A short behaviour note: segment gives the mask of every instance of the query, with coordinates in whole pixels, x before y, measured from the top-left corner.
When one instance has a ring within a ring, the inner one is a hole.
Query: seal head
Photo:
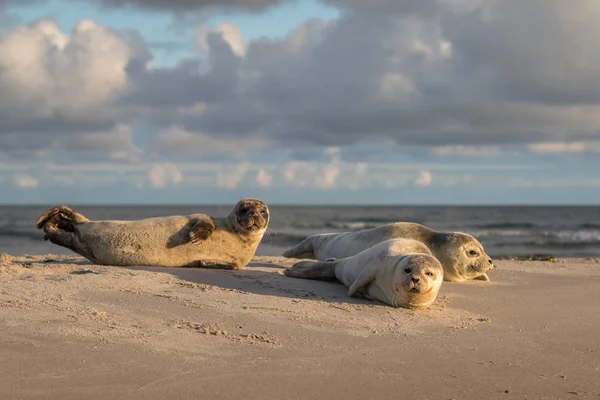
[[[442,285],[444,273],[442,266],[437,259],[428,255],[419,255],[415,254],[403,258],[398,264],[395,271],[393,281],[395,284],[395,293],[390,296],[394,307],[417,308],[427,308],[434,302]]]
[[[230,214],[230,218],[237,232],[247,235],[260,235],[264,234],[270,219],[270,213],[266,204],[261,200],[253,198],[245,198],[238,202]]]
[[[490,256],[486,254],[482,245],[479,241],[472,236],[461,232],[454,232],[450,233],[437,233],[432,240],[432,249],[434,254],[442,263],[445,267],[445,280],[458,282],[469,280],[479,280],[490,281],[486,273],[494,268],[493,260]]]

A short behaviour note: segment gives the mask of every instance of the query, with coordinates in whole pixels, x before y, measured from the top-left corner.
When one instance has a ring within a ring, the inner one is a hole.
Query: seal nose
[[[417,277],[412,276],[411,279],[412,282],[414,283],[418,283],[420,279]]]
[[[493,264],[493,260],[490,258],[489,260],[488,258],[488,263],[491,264]]]

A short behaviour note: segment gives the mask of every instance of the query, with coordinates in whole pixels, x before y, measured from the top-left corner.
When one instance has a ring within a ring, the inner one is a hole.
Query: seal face
[[[481,243],[471,235],[459,232],[439,232],[415,223],[398,222],[355,232],[331,233],[313,235],[308,237],[297,245],[283,253],[283,257],[294,258],[310,258],[319,260],[338,259],[354,255],[361,251],[387,240],[397,238],[412,239],[420,242],[427,246],[431,252],[442,264],[444,268],[444,280],[456,282],[475,279],[480,280],[490,280],[486,273],[494,267],[493,261],[485,252]]]
[[[391,239],[364,250],[353,256],[333,261],[303,261],[295,264],[289,269],[284,272],[286,276],[308,279],[329,279],[336,278],[349,288],[348,295],[352,297],[358,296],[381,301],[394,307],[415,308],[427,308],[435,301],[443,281],[444,270],[440,262],[430,254],[428,248],[423,244],[417,241],[408,239]]]
[[[461,232],[453,232],[451,233],[436,233],[431,241],[431,245],[433,252],[444,265],[449,265],[445,268],[446,272],[446,280],[451,281],[480,280],[490,281],[486,273],[495,267],[492,259],[485,252],[482,244],[472,236]]]
[[[265,203],[257,199],[244,199],[237,203],[233,211],[233,219],[236,226],[240,232],[244,232],[248,234],[263,234],[268,224],[270,216],[269,211]]]
[[[396,282],[396,288],[397,296],[392,298],[395,307],[402,306],[409,308],[428,308],[435,300],[443,281],[443,269],[438,260],[431,256],[418,254],[420,255],[413,255],[403,258],[396,269],[394,276],[394,282]]]
[[[44,239],[63,247],[68,248],[97,264],[125,266],[144,265],[170,267],[210,267],[234,269],[243,268],[252,258],[267,228],[270,218],[269,210],[266,204],[258,199],[247,198],[238,202],[226,218],[214,218],[204,214],[151,218],[133,221],[93,221],[65,206],[61,206],[50,209],[37,220],[37,227],[45,232]]]

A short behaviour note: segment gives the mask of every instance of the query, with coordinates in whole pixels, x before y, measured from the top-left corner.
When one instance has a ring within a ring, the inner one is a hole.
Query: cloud
[[[128,125],[117,125],[113,130],[102,132],[95,132],[85,133],[78,135],[73,135],[64,139],[54,146],[64,150],[82,152],[97,152],[105,154],[110,160],[131,161],[129,162],[137,161],[141,156],[142,151],[134,144],[132,128]]]
[[[0,128],[0,134],[9,132],[74,131],[89,128],[94,130],[114,124],[115,111],[110,108],[117,93],[126,89],[127,83],[126,67],[135,54],[124,38],[111,30],[86,20],[80,21],[70,36],[61,32],[56,22],[49,20],[41,20],[30,26],[17,26],[0,36],[0,117],[4,121]]]
[[[600,57],[597,52],[600,47],[600,27],[591,23],[600,9],[595,0],[579,0],[576,5],[560,0],[530,0],[525,2],[517,0],[501,1],[467,1],[455,12],[445,14],[441,21],[441,26],[456,55],[450,71],[456,79],[456,88],[463,87],[468,94],[483,97],[542,104],[597,104],[600,100],[600,85],[594,77],[600,73]]]
[[[526,147],[530,152],[540,154],[570,154],[593,153],[600,154],[600,142],[547,142],[543,143],[535,143]]]
[[[233,10],[243,10],[255,12],[262,11],[272,6],[283,3],[283,0],[92,0],[105,6],[112,7],[129,7],[133,6],[148,10],[165,11],[173,11],[180,12],[198,10],[208,8],[235,11]],[[90,1],[88,0],[79,0],[82,1]]]
[[[32,189],[37,188],[39,184],[39,180],[32,176],[27,174],[14,174],[12,177],[12,182],[13,186],[23,189]]]
[[[152,167],[148,172],[148,179],[152,187],[159,189],[164,189],[170,186],[178,184],[182,182],[183,178],[182,173],[176,165],[172,164],[159,164]]]
[[[197,157],[207,155],[222,155],[242,158],[246,153],[268,147],[268,143],[265,139],[249,137],[250,138],[215,138],[201,132],[191,132],[179,126],[170,126],[147,145],[150,152],[164,155],[177,156],[192,155]]]
[[[262,187],[268,187],[272,185],[273,179],[272,175],[264,169],[260,169],[257,174],[256,178],[256,182]]]
[[[215,33],[220,34],[222,38],[230,47],[234,54],[240,57],[244,57],[246,49],[244,41],[242,37],[240,29],[236,25],[229,23],[225,23],[220,25],[208,32],[202,26],[198,28],[196,38],[199,48],[205,52],[209,52],[208,33]]]
[[[62,32],[54,21],[44,20],[29,26],[13,26],[0,35],[0,156],[6,163],[18,159],[79,164],[85,161],[139,164],[147,169],[135,170],[136,183],[161,187],[199,185],[229,189],[250,185],[301,187],[323,190],[374,187],[394,188],[419,183],[426,185],[447,183],[442,169],[461,167],[456,164],[432,164],[422,161],[440,157],[498,158],[495,163],[461,164],[478,172],[510,168],[500,156],[529,157],[543,155],[600,153],[594,145],[600,137],[600,28],[594,18],[599,10],[597,1],[583,0],[573,4],[558,0],[487,0],[375,0],[326,0],[342,10],[337,20],[310,19],[296,27],[285,37],[248,40],[234,24],[226,23],[208,31],[201,23],[196,40],[201,52],[170,67],[152,67],[151,48],[136,31],[115,30],[82,20],[71,33]],[[279,2],[263,0],[214,2],[210,1],[106,0],[102,4],[178,11],[220,6],[259,10]],[[211,161],[195,172],[181,162],[197,158]]]
[[[431,154],[438,156],[474,157],[481,157],[483,158],[500,156],[503,152],[502,146],[471,146],[463,145],[455,146],[449,145],[447,146],[432,147],[430,150]]]
[[[216,180],[216,186],[220,188],[231,189],[238,187],[245,179],[246,175],[250,168],[250,163],[242,163],[237,165],[231,166],[226,166],[222,168],[217,172],[215,182]]]
[[[426,171],[421,171],[418,177],[415,181],[416,186],[430,186],[432,182],[432,175],[430,172]]]
[[[180,119],[187,130],[243,136],[262,134],[282,146],[312,145],[321,146],[348,146],[368,139],[382,142],[391,139],[402,145],[445,147],[456,146],[463,155],[471,147],[496,154],[496,146],[551,141],[573,135],[598,135],[600,130],[598,99],[578,97],[581,93],[600,93],[576,82],[569,86],[569,81],[590,81],[593,74],[566,61],[552,67],[558,48],[582,48],[565,33],[568,27],[576,32],[575,37],[587,37],[592,21],[584,29],[571,17],[558,21],[563,30],[554,29],[556,19],[546,13],[536,13],[536,31],[552,30],[552,35],[561,46],[547,46],[546,36],[526,34],[520,2],[512,1],[475,2],[429,1],[417,6],[410,2],[381,1],[370,3],[347,1],[333,2],[347,9],[337,21],[309,20],[282,39],[261,39],[247,42],[244,51],[233,51],[235,40],[225,40],[224,36],[214,37],[214,54],[230,52],[230,56],[219,60],[230,67],[230,73],[221,76],[221,96],[208,97],[209,91],[202,79],[180,86],[185,93],[179,97],[207,103],[201,115]],[[596,6],[592,1],[584,1],[576,7],[553,1],[550,9],[572,15],[568,8],[578,8],[577,16],[585,19]],[[540,94],[543,88],[552,88],[554,93],[546,97]],[[504,52],[496,64],[495,44]],[[586,60],[598,53],[586,51],[579,59]],[[524,40],[516,40],[513,30],[516,26]],[[522,81],[523,71],[532,80],[526,86]],[[510,61],[513,50],[518,56],[514,64]],[[488,55],[484,60],[479,60],[481,51]],[[572,73],[579,77],[561,78]],[[485,30],[489,28],[494,32],[493,36]],[[562,101],[550,99],[564,96]],[[532,70],[531,63],[539,67]]]

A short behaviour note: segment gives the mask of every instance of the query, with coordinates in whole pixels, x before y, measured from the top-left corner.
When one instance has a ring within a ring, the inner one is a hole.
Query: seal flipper
[[[336,279],[335,270],[336,261],[318,261],[314,262],[310,261],[304,261],[294,264],[291,268],[284,270],[284,274],[291,277],[307,279]]]
[[[356,297],[362,295],[363,290],[372,282],[376,279],[377,268],[375,264],[371,264],[364,267],[363,269],[358,275],[354,281],[350,286],[348,292],[348,297]],[[374,265],[376,267],[371,267]]]
[[[189,268],[213,268],[233,270],[241,269],[237,264],[216,260],[198,260],[183,266]]]
[[[77,226],[89,222],[87,218],[81,214],[74,211],[68,207],[63,205],[50,209],[37,220],[36,225],[38,229],[42,229],[45,233],[44,240],[49,240],[55,244],[69,249],[93,261],[93,256],[80,246],[77,239],[78,235]]]
[[[212,233],[215,229],[215,225],[212,219],[206,215],[202,217],[198,218],[197,222],[193,226],[189,234],[190,241],[195,244],[199,243],[209,238]]]
[[[48,222],[58,215],[61,215],[62,218],[58,219],[57,222],[65,222],[69,221],[78,224],[85,223],[89,221],[86,217],[81,214],[76,212],[67,206],[62,205],[57,207],[50,209],[40,216],[36,222],[36,227],[39,229],[43,229]]]
[[[296,258],[298,259],[307,258],[316,259],[314,252],[313,245],[313,240],[314,236],[309,236],[301,242],[295,246],[290,249],[286,250],[282,255],[283,257],[290,258]]]
[[[478,276],[472,279],[477,280],[486,281],[490,281],[490,280],[487,274],[485,273],[483,274]]]

